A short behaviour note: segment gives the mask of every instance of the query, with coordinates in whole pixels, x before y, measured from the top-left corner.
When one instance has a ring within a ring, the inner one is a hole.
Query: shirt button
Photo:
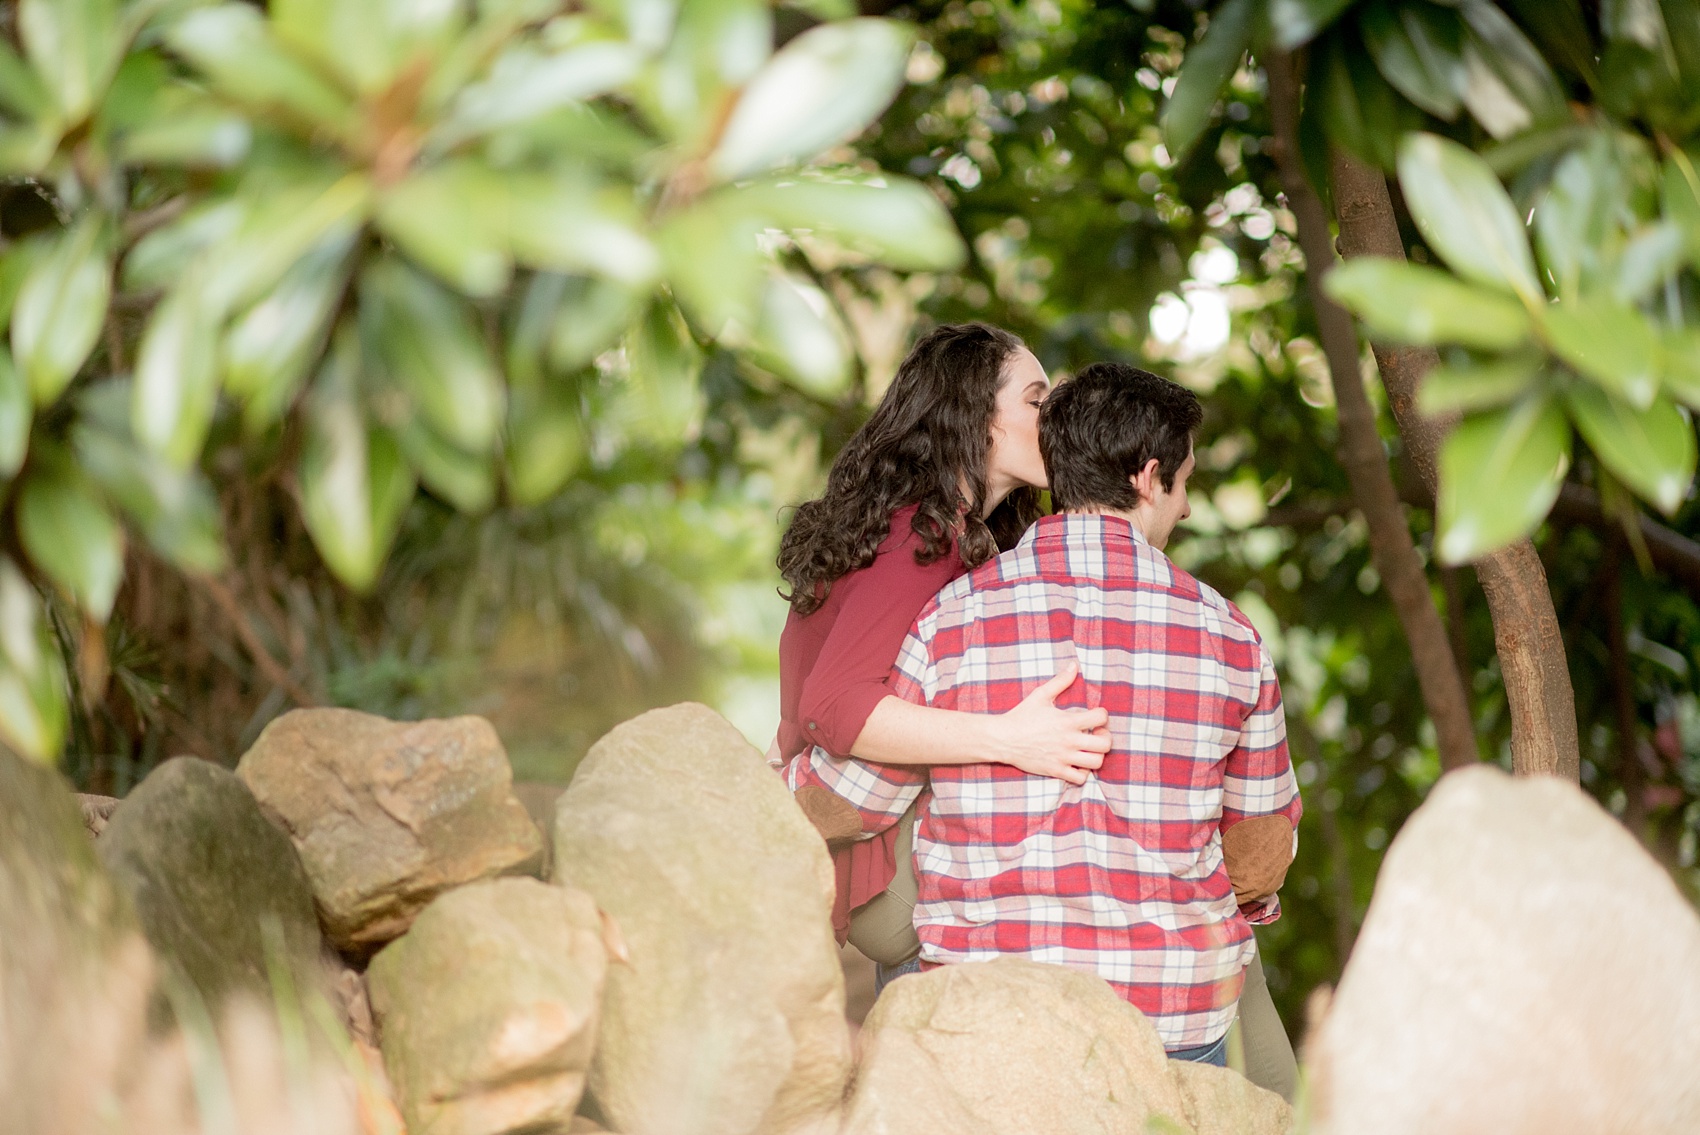
[[[816,722],[810,721],[807,726],[809,730],[814,731],[818,729],[818,726]]]

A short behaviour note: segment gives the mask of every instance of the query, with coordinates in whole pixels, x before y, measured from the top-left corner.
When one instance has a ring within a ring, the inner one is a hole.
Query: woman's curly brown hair
[[[911,526],[921,542],[914,556],[919,564],[933,563],[948,552],[960,517],[966,528],[957,537],[963,561],[972,568],[1014,544],[1040,514],[1038,491],[1024,487],[1012,492],[984,522],[980,518],[986,499],[986,463],[1004,365],[1024,344],[1009,332],[979,323],[940,326],[922,337],[904,360],[880,404],[834,460],[823,497],[798,506],[782,540],[777,565],[791,592],[785,596],[799,616],[820,608],[835,581],[870,564],[889,532],[893,512],[907,505],[919,505]]]

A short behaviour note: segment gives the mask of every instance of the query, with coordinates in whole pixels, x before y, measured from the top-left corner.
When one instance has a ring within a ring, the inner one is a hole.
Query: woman
[[[812,746],[885,764],[921,766],[996,762],[1081,784],[1109,748],[1103,709],[1059,709],[1052,703],[1077,675],[1070,665],[1007,714],[981,715],[915,706],[892,695],[886,682],[908,630],[927,601],[949,582],[1013,544],[1039,514],[1037,491],[1047,483],[1037,441],[1038,409],[1050,387],[1044,369],[1016,336],[983,324],[943,325],[917,341],[874,413],[833,462],[824,496],[799,506],[782,541],[777,565],[790,588],[791,610],[780,643],[782,719],[774,756],[787,761]],[[860,827],[852,808],[838,801],[838,819],[848,823],[834,855],[838,886],[833,922],[841,944],[851,935],[851,912],[882,896],[899,870],[909,877],[907,823],[873,839],[849,842]],[[871,907],[885,918],[855,938],[859,947],[887,967],[907,961],[919,946],[906,916],[913,900],[911,878],[908,892]],[[835,799],[801,801],[830,838]]]

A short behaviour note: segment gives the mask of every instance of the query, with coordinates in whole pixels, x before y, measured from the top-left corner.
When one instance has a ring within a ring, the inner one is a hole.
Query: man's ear
[[[1151,457],[1137,473],[1131,476],[1130,481],[1140,504],[1155,499],[1155,490],[1159,483],[1158,460]]]

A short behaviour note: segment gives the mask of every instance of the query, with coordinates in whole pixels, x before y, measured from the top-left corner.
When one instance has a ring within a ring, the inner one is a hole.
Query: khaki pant
[[[913,836],[916,812],[912,806],[899,821],[895,850],[897,874],[887,890],[852,913],[848,940],[866,957],[885,966],[896,967],[919,955],[920,943],[912,921],[918,890],[913,865]],[[1247,1079],[1292,1101],[1296,1092],[1297,1068],[1292,1046],[1270,997],[1259,954],[1248,965],[1239,1005],[1239,1015],[1230,1032],[1230,1053],[1241,1053]]]

